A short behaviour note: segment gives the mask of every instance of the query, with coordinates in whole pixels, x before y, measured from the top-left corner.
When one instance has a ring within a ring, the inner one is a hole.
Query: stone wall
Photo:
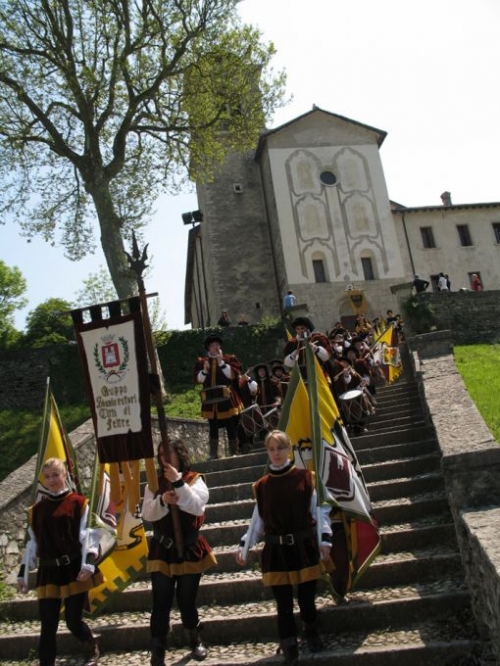
[[[452,344],[451,331],[424,335],[409,341],[412,363],[427,409],[428,417],[435,429],[442,455],[442,468],[451,509],[455,522],[458,540],[474,611],[480,630],[491,639],[496,656],[500,664],[500,543],[498,537],[500,530],[500,446],[491,433],[471,399],[457,369],[450,351]]]
[[[451,331],[451,338],[454,344],[470,344],[500,342],[500,291],[488,291],[476,292],[468,291],[461,292],[425,293],[421,295],[421,300],[431,306],[437,321],[437,329]],[[402,301],[399,308],[403,312]]]

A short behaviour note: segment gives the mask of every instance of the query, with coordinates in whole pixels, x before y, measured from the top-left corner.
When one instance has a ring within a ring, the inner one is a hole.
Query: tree
[[[0,259],[0,348],[4,348],[12,346],[17,342],[20,335],[13,325],[13,314],[16,310],[21,308],[28,302],[23,296],[27,287],[26,281],[18,267],[10,267]]]
[[[90,273],[88,277],[83,281],[83,286],[81,290],[75,294],[76,307],[83,307],[100,303],[105,303],[117,300],[117,293],[112,281],[109,272],[103,266],[99,266],[98,272],[94,273]]]
[[[68,301],[58,298],[49,298],[38,306],[28,314],[26,321],[26,331],[25,340],[26,344],[32,347],[43,347],[53,344],[66,343],[70,341],[74,341],[74,332],[72,319],[69,313],[73,306]]]
[[[208,177],[227,151],[252,149],[267,115],[282,102],[284,75],[265,74],[275,48],[261,43],[259,30],[239,23],[236,0],[4,0],[0,7],[0,172],[4,186],[0,195],[0,212],[11,211],[28,237],[38,233],[54,245],[60,239],[70,259],[78,259],[94,249],[94,222],[96,214],[103,253],[120,299],[135,293],[135,283],[126,263],[123,241],[145,224],[160,190],[177,188],[186,177]]]

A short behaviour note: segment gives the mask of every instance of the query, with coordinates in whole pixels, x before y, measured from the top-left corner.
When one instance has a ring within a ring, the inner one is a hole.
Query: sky
[[[287,72],[287,95],[293,100],[277,111],[267,126],[273,129],[312,109],[313,105],[387,132],[387,136],[380,150],[390,199],[407,206],[441,205],[440,193],[451,191],[453,204],[500,201],[500,87],[498,80],[500,61],[498,34],[500,27],[500,2],[496,0],[420,0],[416,2],[393,0],[241,0],[239,11],[243,20],[259,27],[266,42],[272,41],[277,51],[272,67]],[[15,326],[22,331],[27,313],[48,298],[57,297],[73,302],[85,279],[106,263],[100,250],[80,262],[66,260],[63,247],[52,247],[39,239],[27,242],[12,223],[0,226],[0,258],[10,266],[17,266],[26,278],[28,305],[16,314]],[[184,329],[184,286],[188,229],[182,222],[181,214],[198,208],[194,190],[158,198],[155,215],[144,233],[152,268],[145,283],[148,293],[158,292],[168,329]]]

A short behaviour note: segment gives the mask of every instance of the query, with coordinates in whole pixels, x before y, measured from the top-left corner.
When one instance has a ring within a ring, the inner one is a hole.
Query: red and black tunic
[[[264,524],[265,544],[261,555],[262,578],[264,586],[281,585],[293,585],[317,579],[321,576],[319,552],[314,519],[310,512],[312,495],[314,490],[314,476],[310,470],[298,468],[292,465],[277,471],[271,470],[253,486],[260,516]],[[287,535],[294,535],[293,544],[288,545],[278,543],[276,537],[283,537]]]
[[[153,522],[153,537],[150,544],[147,567],[147,572],[159,572],[170,577],[188,574],[202,573],[218,563],[206,538],[198,532],[204,522],[204,515],[197,516],[179,509],[178,513],[184,542],[184,555],[179,556],[175,543],[174,529],[172,515],[170,511],[161,519]],[[162,495],[171,487],[163,475],[158,476],[159,489],[155,496]],[[183,475],[183,479],[186,484],[192,486],[200,476],[196,472],[190,471]]]
[[[30,509],[29,522],[37,541],[39,562],[36,584],[38,598],[64,598],[90,590],[103,582],[103,577],[97,566],[94,574],[87,581],[76,581],[82,566],[82,548],[80,540],[80,531],[81,519],[87,504],[86,498],[74,492],[69,491],[55,496],[46,496]]]

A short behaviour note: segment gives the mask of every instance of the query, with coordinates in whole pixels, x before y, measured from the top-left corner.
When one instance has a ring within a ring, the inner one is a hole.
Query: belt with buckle
[[[153,536],[155,540],[159,542],[165,549],[169,549],[175,545],[175,541],[172,537],[168,537],[164,535],[154,532]],[[183,544],[185,547],[193,544],[198,539],[199,535],[199,530],[184,537]]]
[[[265,535],[265,544],[283,545],[290,546],[306,538],[314,536],[314,528],[309,528],[296,533],[292,533],[281,535]]]
[[[39,564],[43,566],[57,566],[55,567],[67,566],[73,561],[80,557],[81,557],[81,551],[76,552],[69,554],[63,555],[57,558],[50,559],[46,558],[39,558]]]

